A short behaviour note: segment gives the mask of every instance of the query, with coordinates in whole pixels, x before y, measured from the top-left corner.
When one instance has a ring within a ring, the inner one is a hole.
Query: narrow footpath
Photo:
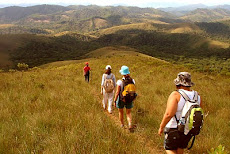
[[[142,133],[141,129],[145,129],[144,128],[140,128],[136,126],[134,133],[130,133],[126,126],[125,128],[123,128],[120,127],[120,123],[118,115],[118,113],[117,109],[113,106],[113,112],[114,113],[110,114],[105,110],[103,109],[102,104],[102,97],[99,91],[98,92],[96,86],[92,87],[91,92],[95,97],[95,98],[101,106],[102,111],[104,111],[105,115],[110,118],[117,127],[118,129],[122,129],[127,133],[129,133],[135,136],[136,140],[137,141],[144,145],[149,152],[149,153],[154,154],[159,154],[164,153],[164,150],[162,149],[157,145],[147,136]],[[125,118],[126,120],[126,115]]]

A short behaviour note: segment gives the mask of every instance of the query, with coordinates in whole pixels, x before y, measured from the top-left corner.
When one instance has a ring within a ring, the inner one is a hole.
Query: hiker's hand
[[[114,101],[114,105],[116,108],[116,101]]]
[[[158,131],[158,135],[161,136],[163,132],[164,129],[160,127]]]

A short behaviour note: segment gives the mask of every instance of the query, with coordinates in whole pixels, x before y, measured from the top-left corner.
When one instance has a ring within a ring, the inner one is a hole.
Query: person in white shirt
[[[167,154],[183,154],[184,150],[188,145],[188,143],[190,140],[192,136],[188,134],[189,135],[184,135],[184,133],[179,131],[178,132],[177,122],[182,112],[182,110],[186,101],[185,100],[178,91],[173,91],[168,98],[166,110],[159,128],[158,133],[161,136],[164,131],[165,135],[164,146]],[[180,72],[177,76],[177,77],[174,81],[175,84],[177,89],[182,91],[191,99],[195,96],[195,91],[189,88],[195,84],[191,81],[191,77],[190,73],[186,72]],[[198,94],[198,102],[202,108],[202,103],[201,98]]]
[[[112,72],[111,69],[113,68],[109,65],[106,66],[106,71],[103,75],[102,77],[101,88],[101,93],[103,96],[102,105],[103,103],[103,107],[106,111],[107,105],[108,107],[108,111],[111,115],[112,113],[112,106],[114,94],[114,90],[116,86],[116,80],[115,76]]]

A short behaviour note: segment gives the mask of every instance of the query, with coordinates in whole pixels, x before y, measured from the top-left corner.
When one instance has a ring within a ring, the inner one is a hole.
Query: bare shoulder
[[[176,96],[180,95],[177,91],[173,91],[170,95],[171,96]]]
[[[179,93],[180,92],[174,91],[170,94],[169,98],[173,99],[177,99],[175,100],[179,101],[181,96]]]

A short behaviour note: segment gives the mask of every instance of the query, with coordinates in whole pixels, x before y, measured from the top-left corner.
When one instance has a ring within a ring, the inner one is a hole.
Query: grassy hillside
[[[229,135],[229,116],[230,108],[229,104],[230,94],[230,82],[229,78],[222,76],[209,76],[189,70],[181,66],[175,65],[153,58],[135,53],[130,49],[105,48],[93,52],[94,56],[106,51],[107,55],[101,54],[100,57],[84,60],[89,61],[92,73],[90,85],[85,83],[82,75],[83,61],[73,61],[63,67],[60,63],[53,64],[42,69],[34,69],[28,72],[0,73],[0,101],[1,111],[0,126],[2,131],[0,141],[1,153],[16,153],[19,151],[25,153],[76,153],[149,153],[164,153],[163,146],[163,137],[158,137],[157,132],[161,119],[165,110],[167,98],[174,89],[173,80],[179,71],[191,71],[193,80],[196,84],[193,90],[198,90],[203,99],[205,114],[205,119],[204,126],[201,133],[196,139],[194,146],[190,153],[205,153],[212,148],[222,144],[228,153],[230,148]],[[114,112],[111,116],[103,112],[101,102],[102,98],[99,93],[101,77],[107,64],[111,65],[118,80],[121,77],[118,71],[122,65],[126,65],[130,67],[131,75],[135,79],[137,87],[138,97],[134,105],[133,114],[133,120],[137,127],[134,134],[130,134],[120,128],[117,123],[118,119],[118,113]]]

